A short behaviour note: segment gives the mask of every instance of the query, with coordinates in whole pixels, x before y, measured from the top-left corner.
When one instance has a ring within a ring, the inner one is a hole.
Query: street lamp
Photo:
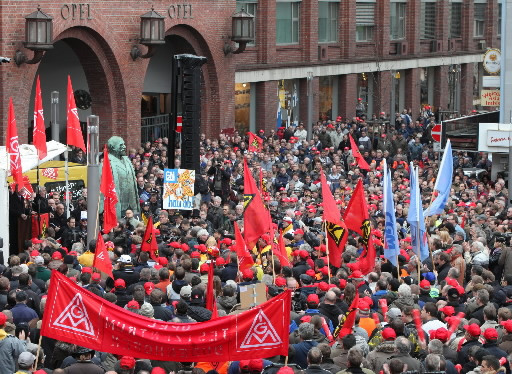
[[[164,21],[165,17],[157,13],[153,7],[150,11],[140,16],[140,39],[137,40],[148,48],[147,54],[143,54],[138,45],[136,43],[132,48],[130,54],[134,61],[138,58],[148,58],[153,56],[156,50],[156,47],[165,43],[164,26]]]
[[[247,43],[254,41],[254,16],[248,13],[242,8],[241,11],[236,13],[232,15],[232,33],[231,40],[239,44],[238,49],[234,50],[230,43],[226,42],[223,49],[225,55],[232,54],[238,54],[244,52],[246,47]]]
[[[53,17],[41,11],[39,6],[37,10],[25,17],[25,42],[23,43],[26,48],[35,52],[33,58],[29,60],[24,53],[20,50],[17,51],[14,58],[16,64],[19,66],[25,63],[28,64],[34,64],[40,62],[44,54],[44,52],[53,48]]]

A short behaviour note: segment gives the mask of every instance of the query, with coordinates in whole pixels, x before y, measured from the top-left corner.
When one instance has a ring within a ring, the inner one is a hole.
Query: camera
[[[0,56],[0,64],[6,63],[10,63],[11,62],[11,58],[5,57]]]

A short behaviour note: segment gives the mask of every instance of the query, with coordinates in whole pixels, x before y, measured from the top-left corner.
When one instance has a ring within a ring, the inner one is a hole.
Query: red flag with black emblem
[[[67,144],[75,146],[81,149],[86,153],[86,148],[81,128],[73,91],[71,80],[70,76],[68,74],[67,99]]]
[[[357,262],[359,265],[359,270],[365,275],[373,271],[375,267],[376,251],[373,238],[371,236],[366,249],[367,250],[362,253]]]
[[[117,226],[118,222],[117,223],[116,205],[118,201],[115,185],[106,145],[105,144],[104,149],[103,167],[101,179],[100,190],[104,197],[103,226],[103,230],[106,234],[113,228]]]
[[[268,232],[269,224],[267,211],[263,203],[260,192],[257,187],[246,160],[244,158],[244,234],[247,245],[250,249],[254,248],[259,238]]]
[[[341,255],[344,249],[348,236],[347,227],[341,218],[341,214],[334,199],[326,180],[325,174],[322,169],[320,177],[322,189],[322,198],[323,216],[325,227],[328,253],[330,265],[331,264],[336,267],[340,267],[342,262]]]
[[[99,231],[96,245],[93,266],[107,275],[111,278],[114,279],[112,271],[113,269],[108,252],[106,248],[105,243],[103,237]]]
[[[249,132],[249,144],[248,148],[249,152],[261,152],[263,148],[263,139],[251,132]]]
[[[357,185],[346,209],[344,216],[344,220],[347,224],[347,228],[357,233],[363,237],[363,238],[367,246],[370,235],[370,229],[369,212],[364,193],[362,181],[360,179]]]
[[[46,136],[43,109],[42,102],[42,98],[40,84],[40,79],[37,75],[36,85],[35,100],[34,109],[33,140],[33,144],[36,148],[38,152],[38,157],[40,160],[45,158],[47,154]]]
[[[40,215],[36,214],[32,215],[32,237],[38,237],[40,236],[44,238],[46,236],[47,230],[49,226],[49,213],[45,213]]]
[[[349,308],[349,312],[346,318],[340,320],[340,323],[333,333],[334,337],[341,338],[347,335],[352,334],[352,330],[356,320],[356,315],[358,310],[359,298],[359,294],[358,290],[362,283],[360,283],[356,288],[356,295],[353,300]]]
[[[243,270],[251,267],[255,264],[247,248],[245,241],[241,233],[237,222],[235,220],[234,224],[235,244],[235,249],[237,254],[239,266],[239,270]]]
[[[370,170],[370,167],[366,161],[361,154],[353,138],[349,135],[351,145],[352,155],[355,158],[359,168],[365,170]]]
[[[158,247],[156,239],[155,229],[153,225],[153,221],[152,216],[150,216],[145,230],[144,237],[142,242],[141,249],[143,251],[149,252],[151,257],[155,261],[157,261],[159,256],[158,251]]]

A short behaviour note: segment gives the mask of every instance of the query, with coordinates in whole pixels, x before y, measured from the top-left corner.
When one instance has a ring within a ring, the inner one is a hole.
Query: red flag
[[[214,290],[214,262],[210,259],[208,270],[208,279],[207,288],[208,286],[206,297],[206,308],[211,311],[212,311],[212,315],[211,319],[217,318],[218,314],[216,300]]]
[[[340,267],[342,262],[341,255],[345,246],[348,236],[347,226],[343,220],[341,220],[341,214],[337,207],[336,203],[328,185],[323,171],[322,169],[320,177],[321,178],[322,194],[323,218],[325,223],[326,239],[328,244],[327,246],[330,265],[331,264],[336,267]]]
[[[113,268],[109,256],[108,252],[106,248],[104,240],[100,232],[99,231],[96,245],[94,259],[93,266],[107,275],[111,278],[114,279],[113,273],[112,272]]]
[[[19,192],[23,187],[21,159],[19,148],[19,142],[18,138],[16,121],[12,99],[13,98],[9,98],[8,124],[7,131],[6,146],[9,157],[9,169],[13,178],[14,182],[18,187]]]
[[[278,258],[282,267],[286,266],[290,267],[291,266],[286,249],[283,238],[283,232],[281,231],[280,233],[278,246],[276,246],[276,251],[275,249],[274,253]]]
[[[158,247],[156,239],[155,229],[154,229],[152,216],[150,216],[148,221],[144,235],[143,241],[141,246],[141,250],[144,251],[149,252],[151,257],[156,262],[159,256],[158,251]]]
[[[361,284],[356,287],[356,294],[349,308],[349,313],[345,319],[345,321],[341,320],[339,325],[334,334],[335,337],[341,338],[347,335],[352,334],[352,330],[355,323],[358,308],[359,300],[359,289]],[[340,330],[340,326],[342,326]]]
[[[86,153],[86,148],[81,128],[73,91],[71,80],[70,76],[68,74],[67,101],[67,144],[75,146],[81,149]]]
[[[49,213],[45,213],[40,215],[36,214],[32,215],[32,237],[40,237],[38,236],[45,237],[46,235],[47,229],[49,226]]]
[[[249,142],[248,151],[251,152],[261,152],[263,149],[263,139],[251,132],[249,132]]]
[[[351,145],[352,155],[355,158],[358,165],[360,169],[366,170],[370,170],[370,167],[361,154],[353,138],[349,135]]]
[[[104,147],[104,153],[103,164],[100,188],[101,193],[104,195],[103,230],[106,233],[110,231],[113,228],[117,226],[118,222],[117,223],[116,204],[118,203],[118,199],[109,159],[106,144]]]
[[[370,238],[367,245],[366,251],[363,251],[357,262],[359,265],[359,269],[364,276],[374,270],[375,266],[376,252],[375,247],[373,242],[373,238]]]
[[[145,359],[165,361],[171,356],[173,360],[184,362],[192,360],[199,362],[240,361],[248,358],[257,359],[278,355],[286,355],[288,351],[291,302],[291,291],[286,291],[270,300],[242,313],[205,322],[190,324],[184,329],[184,325],[152,319],[128,311],[114,304],[76,284],[59,271],[53,271],[51,279],[41,331],[41,335],[103,352],[113,353],[122,356],[129,356]]]
[[[20,195],[22,195],[24,199],[28,200],[32,199],[34,192],[28,176],[24,175],[23,174],[22,183],[22,187],[19,191]]]
[[[371,230],[369,218],[369,211],[364,194],[362,181],[359,180],[347,207],[344,216],[344,220],[347,224],[347,228],[356,232],[362,236],[367,246]]]
[[[235,247],[238,258],[239,268],[241,270],[252,267],[255,264],[247,248],[243,237],[241,233],[237,222],[235,220],[234,224],[235,242]]]
[[[47,154],[46,139],[45,127],[43,109],[42,102],[42,98],[40,84],[40,79],[37,75],[36,86],[35,98],[34,111],[34,117],[33,140],[33,144],[36,148],[38,152],[38,157],[40,160],[45,158]]]
[[[251,249],[255,247],[258,240],[261,236],[268,232],[269,224],[267,211],[263,203],[260,192],[257,187],[254,179],[248,166],[246,158],[244,160],[244,234],[247,246]]]

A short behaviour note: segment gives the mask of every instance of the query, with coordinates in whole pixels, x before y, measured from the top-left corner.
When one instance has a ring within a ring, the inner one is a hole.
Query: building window
[[[276,2],[276,40],[277,44],[299,44],[299,18],[300,2]]]
[[[474,4],[474,37],[483,37],[484,35],[485,21],[485,17],[486,5],[488,4],[482,3],[476,3],[478,4]]]
[[[339,2],[319,1],[318,10],[318,32],[319,42],[336,42],[338,39],[338,18]]]
[[[421,39],[435,39],[436,15],[436,2],[421,2],[421,14],[422,18],[421,29]]]
[[[406,3],[391,3],[389,28],[391,40],[399,40],[405,38],[405,11]]]
[[[375,24],[375,3],[369,2],[356,2],[356,41],[360,42],[371,41],[373,40],[373,36]]]
[[[243,8],[246,12],[254,16],[254,23],[256,26],[257,8],[257,2],[247,1],[239,1],[237,0],[236,5],[236,10],[239,11]],[[247,43],[247,46],[253,46],[255,45],[255,41],[249,43]],[[256,27],[254,29],[256,32]],[[255,37],[256,39],[256,35],[255,33]]]
[[[450,22],[451,20],[450,27],[450,38],[460,38],[461,36],[461,32],[462,10],[462,3],[451,3],[451,7],[450,9],[451,13]]]

